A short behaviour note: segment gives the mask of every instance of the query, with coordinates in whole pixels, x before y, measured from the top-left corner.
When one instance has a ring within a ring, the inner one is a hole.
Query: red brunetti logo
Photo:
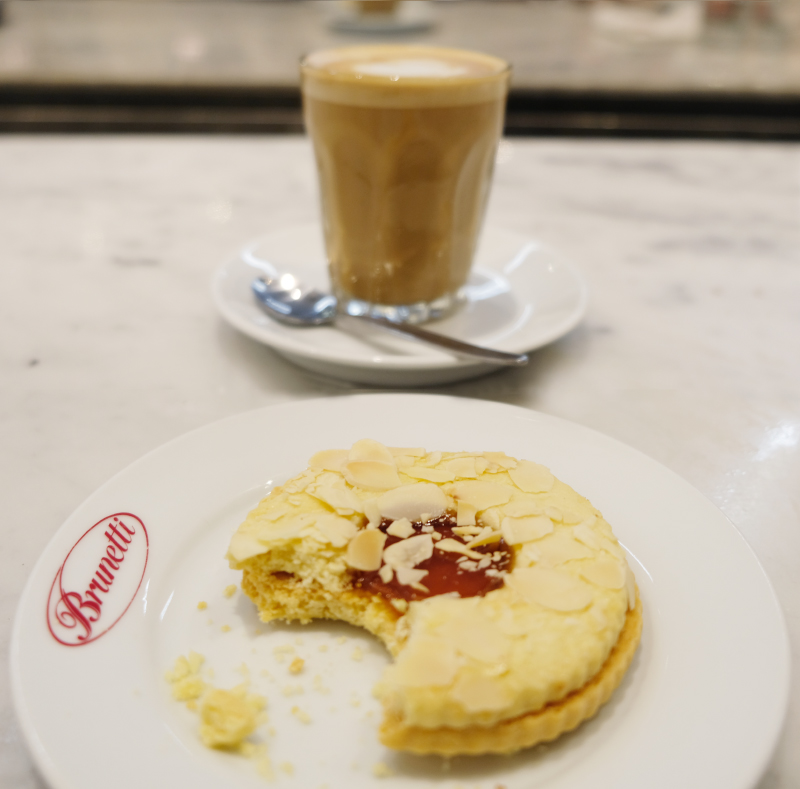
[[[49,630],[56,640],[67,646],[80,646],[94,641],[113,627],[127,611],[136,595],[143,579],[149,552],[149,541],[146,529],[141,519],[130,513],[116,513],[101,520],[85,532],[70,550],[55,576],[48,599],[47,616]]]

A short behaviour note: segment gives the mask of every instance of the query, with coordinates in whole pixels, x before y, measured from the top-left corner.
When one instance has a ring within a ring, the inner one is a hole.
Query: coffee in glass
[[[313,143],[319,173],[325,240],[333,289],[343,308],[350,312],[382,315],[394,320],[418,322],[445,315],[456,306],[470,269],[488,197],[496,149],[502,129],[509,74],[508,63],[497,58],[464,50],[402,45],[364,45],[318,52],[303,59],[301,69],[305,122]]]

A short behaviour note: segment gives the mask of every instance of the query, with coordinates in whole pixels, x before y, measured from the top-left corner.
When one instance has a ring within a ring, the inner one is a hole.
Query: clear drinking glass
[[[502,129],[510,69],[506,61],[483,54],[461,50],[406,45],[365,45],[318,52],[303,58],[301,70],[305,123],[312,140],[319,174],[325,241],[333,290],[342,308],[353,314],[374,314],[398,321],[421,322],[448,314],[458,305],[470,270],[490,188],[495,154]]]

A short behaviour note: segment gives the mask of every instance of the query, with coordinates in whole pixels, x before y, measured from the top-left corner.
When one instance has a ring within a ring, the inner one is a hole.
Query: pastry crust
[[[642,629],[642,605],[637,591],[637,606],[628,612],[624,626],[616,645],[598,674],[582,687],[560,701],[549,704],[543,709],[488,727],[475,726],[461,729],[446,728],[430,729],[405,725],[400,717],[394,714],[387,714],[380,728],[380,740],[387,747],[419,754],[438,754],[444,756],[490,754],[508,754],[545,742],[551,741],[572,730],[595,715],[601,706],[607,702],[624,677],[633,659],[639,643]]]

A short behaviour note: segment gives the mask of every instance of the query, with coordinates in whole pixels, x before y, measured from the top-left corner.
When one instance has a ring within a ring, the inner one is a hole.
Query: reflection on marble
[[[209,293],[210,275],[221,260],[244,241],[281,226],[316,218],[316,191],[309,147],[302,138],[3,138],[0,142],[0,242],[3,252],[0,267],[0,465],[5,542],[0,588],[0,674],[6,678],[9,632],[16,601],[36,557],[70,511],[111,475],[163,441],[220,417],[271,403],[357,391],[357,387],[308,374],[225,325],[214,312]],[[585,322],[564,339],[534,354],[531,365],[434,391],[512,403],[564,417],[607,433],[659,460],[705,493],[740,529],[767,570],[786,613],[795,655],[800,654],[800,366],[800,149],[795,145],[517,140],[503,143],[490,210],[490,222],[540,237],[574,260],[591,282],[591,304]],[[0,786],[41,787],[19,735],[5,678],[0,686]],[[800,783],[800,688],[794,687],[786,730],[759,789],[791,789]]]

